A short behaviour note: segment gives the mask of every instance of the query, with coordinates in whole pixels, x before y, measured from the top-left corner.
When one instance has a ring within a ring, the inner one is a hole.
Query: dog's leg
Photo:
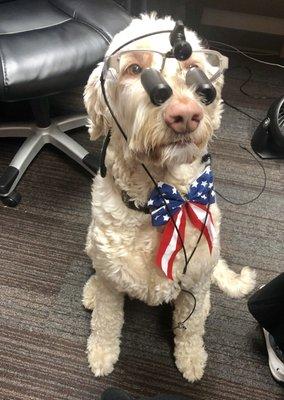
[[[112,372],[115,364],[118,359],[120,350],[120,339],[121,331],[124,319],[123,307],[124,301],[124,295],[111,287],[101,278],[93,275],[87,283],[84,289],[84,304],[93,309],[91,321],[91,334],[88,340],[87,348],[88,350],[88,359],[92,372],[97,376],[103,376]]]
[[[175,308],[173,320],[175,331],[175,351],[174,353],[177,367],[183,375],[188,381],[193,382],[202,378],[207,359],[207,354],[204,347],[203,337],[205,321],[209,313],[210,307],[210,291],[207,284],[205,288],[200,288],[194,293],[196,300],[196,306],[195,310],[187,322],[183,323],[186,329],[177,326],[187,318],[193,309],[194,305],[194,299],[189,293],[181,292],[175,302]]]
[[[97,275],[93,274],[88,280],[85,285],[83,289],[83,297],[82,301],[85,308],[89,310],[93,310],[95,307],[96,291],[96,287]]]
[[[219,288],[229,296],[233,298],[241,298],[245,296],[251,292],[254,288],[256,284],[256,272],[248,267],[243,267],[240,273],[238,274],[229,268],[229,267],[225,260],[219,258],[219,260],[213,271],[212,278],[212,282],[219,286]]]

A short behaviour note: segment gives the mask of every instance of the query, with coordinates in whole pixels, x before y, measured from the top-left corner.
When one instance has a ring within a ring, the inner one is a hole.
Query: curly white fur
[[[174,326],[185,319],[193,308],[193,299],[180,290],[179,281],[195,295],[197,303],[195,312],[186,324],[187,330],[175,329],[175,351],[176,365],[187,380],[194,381],[202,377],[207,358],[203,340],[205,321],[210,309],[210,288],[211,278],[220,288],[233,297],[241,297],[253,289],[255,282],[254,273],[246,267],[239,275],[229,269],[226,263],[220,258],[219,232],[221,217],[217,203],[213,204],[210,209],[217,233],[211,255],[206,241],[203,237],[184,277],[182,273],[184,262],[182,252],[176,257],[174,265],[174,281],[168,280],[154,264],[155,254],[161,233],[151,225],[149,216],[128,208],[122,201],[121,190],[126,191],[137,206],[145,203],[153,186],[140,165],[140,160],[146,164],[156,180],[161,180],[173,185],[181,192],[186,192],[189,185],[203,170],[202,157],[207,151],[207,145],[214,131],[220,124],[222,108],[221,93],[223,78],[219,78],[216,84],[217,96],[211,106],[204,106],[197,97],[193,89],[188,87],[172,67],[171,59],[162,72],[173,89],[173,96],[160,107],[153,106],[138,79],[123,74],[116,79],[109,79],[106,85],[109,98],[116,115],[127,135],[127,144],[123,138],[104,103],[99,80],[102,65],[98,66],[91,75],[85,90],[85,102],[90,118],[90,130],[91,139],[97,138],[111,128],[112,136],[106,159],[108,173],[106,178],[95,177],[92,191],[92,218],[87,237],[86,251],[92,260],[96,273],[85,285],[83,299],[85,307],[93,310],[91,325],[91,335],[88,341],[88,356],[90,367],[96,376],[106,375],[112,371],[119,354],[120,338],[123,321],[123,303],[124,293],[153,305],[173,301],[175,305],[173,320]],[[171,99],[195,100],[203,109],[203,118],[196,130],[188,135],[188,141],[180,145],[176,135],[165,123],[163,114]],[[134,19],[126,29],[115,36],[107,54],[131,38],[150,32],[174,28],[174,22],[169,18],[159,19],[146,15],[139,19]],[[168,34],[158,34],[131,44],[128,48],[142,48],[163,51],[169,51]],[[199,235],[195,228],[187,222],[185,246],[188,254],[192,251]],[[200,41],[193,31],[187,30],[186,35],[194,50],[202,48]],[[205,70],[211,67],[203,63],[201,67]]]

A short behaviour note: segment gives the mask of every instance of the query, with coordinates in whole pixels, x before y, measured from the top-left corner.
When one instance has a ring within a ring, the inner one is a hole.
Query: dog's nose
[[[190,100],[190,99],[185,101],[173,100],[168,106],[165,111],[164,117],[166,124],[170,127],[177,133],[183,134],[193,132],[198,126],[203,117],[203,110],[194,100]]]

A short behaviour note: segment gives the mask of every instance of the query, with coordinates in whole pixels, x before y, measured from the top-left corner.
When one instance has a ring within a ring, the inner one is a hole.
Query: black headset
[[[192,52],[191,45],[186,40],[183,23],[181,21],[177,21],[173,30],[167,30],[154,32],[137,37],[125,43],[112,52],[110,56],[115,54],[124,47],[140,39],[162,33],[170,33],[170,43],[172,48],[166,55],[167,58],[175,58],[179,61],[185,61],[191,56]],[[160,72],[153,68],[145,68],[141,74],[141,82],[152,103],[157,106],[160,106],[172,96],[173,91]],[[199,68],[195,66],[191,66],[187,72],[186,77],[186,83],[189,87],[194,82],[196,93],[200,96],[203,103],[207,105],[211,104],[216,99],[216,89],[203,71]],[[101,75],[101,82],[103,86],[105,78],[104,78],[107,67],[106,62]]]
[[[172,90],[166,81],[157,70],[150,68],[144,70],[141,75],[141,80],[142,84],[154,105],[158,106],[164,103],[172,94]],[[172,47],[169,55],[179,60],[185,60],[189,58],[192,52],[190,44],[185,39],[183,22],[177,22],[173,31],[160,31],[140,36],[125,43],[112,52],[110,56],[112,56],[125,46],[133,42],[143,38],[161,33],[170,33],[170,40]],[[157,183],[144,163],[141,163],[141,166],[152,182],[160,195],[169,214],[178,236],[181,240],[185,263],[183,270],[183,275],[186,274],[189,263],[195,252],[203,235],[210,209],[210,203],[207,205],[206,214],[202,229],[196,243],[194,248],[189,257],[188,256],[178,228],[169,210],[163,195]],[[107,67],[105,62],[100,78],[102,92],[104,99],[109,111],[125,140],[127,141],[127,137],[121,125],[117,119],[112,109],[108,100],[105,88],[105,78]],[[100,166],[100,172],[102,177],[106,177],[105,155],[111,136],[111,131],[109,131],[104,141],[101,153]],[[183,288],[181,282],[178,282],[182,291],[188,294],[193,298],[194,302],[193,308],[187,317],[181,321],[173,329],[186,329],[185,323],[190,319],[196,308],[196,298],[192,292]],[[204,73],[200,75],[200,84],[199,89],[202,96],[201,90],[209,88],[211,84],[216,94],[215,89]],[[211,95],[211,102],[216,98]],[[202,72],[197,67],[193,67]],[[188,77],[186,81],[188,85]],[[206,95],[206,90],[203,94]],[[208,161],[204,159],[203,162]]]
[[[171,97],[172,93],[172,89],[171,88],[163,77],[160,72],[152,68],[145,68],[141,75],[141,82],[151,101],[154,105],[159,106]],[[211,104],[216,99],[216,89],[201,69],[195,66],[191,66],[187,72],[186,77],[186,83],[189,87],[194,82],[196,88],[195,91],[201,98],[203,103],[207,105]],[[181,21],[177,21],[175,27],[170,34],[170,43],[172,48],[167,55],[168,58],[175,58],[179,61],[184,61],[191,57],[192,51],[191,45],[186,40],[184,32],[184,26]]]

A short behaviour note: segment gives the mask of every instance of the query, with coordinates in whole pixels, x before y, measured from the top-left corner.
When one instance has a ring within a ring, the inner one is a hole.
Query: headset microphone
[[[182,22],[181,21],[177,21],[175,27],[171,33],[170,36],[170,43],[172,47],[172,52],[174,56],[177,60],[182,61],[186,60],[191,56],[192,52],[192,50],[191,46],[186,40],[184,32],[184,26]]]

